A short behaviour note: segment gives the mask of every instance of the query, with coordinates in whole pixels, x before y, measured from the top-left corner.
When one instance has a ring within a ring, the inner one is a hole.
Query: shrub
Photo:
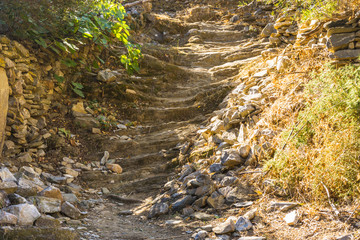
[[[64,52],[75,54],[78,50],[77,46],[83,44],[84,39],[89,39],[98,45],[107,48],[115,40],[121,42],[127,50],[127,53],[118,57],[129,71],[138,70],[138,65],[137,61],[141,56],[140,49],[129,41],[129,28],[125,21],[126,11],[122,5],[113,0],[52,0],[20,0],[16,1],[10,0],[2,0],[0,3],[0,19],[2,24],[6,26],[10,35],[17,38],[33,40],[44,48],[48,48],[60,55]],[[74,66],[75,64],[69,64]]]
[[[360,166],[360,126],[359,122],[360,112],[360,67],[348,66],[338,69],[326,67],[322,73],[314,77],[306,86],[305,93],[307,104],[304,110],[299,113],[298,120],[299,124],[295,127],[284,132],[282,138],[287,145],[284,151],[278,150],[274,158],[265,163],[265,168],[273,178],[277,179],[280,185],[286,189],[293,197],[310,200],[322,200],[327,197],[324,186],[329,189],[332,197],[342,200],[359,196]]]

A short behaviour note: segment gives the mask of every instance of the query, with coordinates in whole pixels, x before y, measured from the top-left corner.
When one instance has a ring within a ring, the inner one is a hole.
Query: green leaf
[[[60,61],[62,62],[62,63],[68,67],[73,67],[77,66],[77,63],[74,61],[68,58],[65,59]]]
[[[84,87],[81,83],[73,82],[72,81],[72,85],[76,88],[79,89],[83,89]]]
[[[83,98],[85,98],[84,94],[80,89],[76,88],[72,88],[73,91],[79,96]]]
[[[63,76],[59,76],[56,74],[54,74],[54,78],[59,82],[57,83],[63,83],[65,79],[64,78]]]
[[[47,44],[44,39],[40,37],[39,39],[35,39],[35,42],[39,44],[41,46],[45,48],[47,48]]]

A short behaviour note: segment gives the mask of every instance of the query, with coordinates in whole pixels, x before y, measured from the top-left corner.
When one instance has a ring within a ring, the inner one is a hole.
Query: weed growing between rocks
[[[284,149],[280,147],[274,158],[265,163],[265,169],[269,171],[270,176],[278,180],[279,184],[293,197],[314,201],[320,201],[327,198],[326,187],[330,192],[330,196],[340,201],[347,200],[359,195],[360,165],[359,159],[360,151],[360,133],[359,118],[360,96],[360,67],[348,66],[338,69],[326,66],[320,74],[314,76],[305,86],[305,95],[306,107],[299,113],[295,127],[289,127],[282,135],[283,144],[287,143]]]

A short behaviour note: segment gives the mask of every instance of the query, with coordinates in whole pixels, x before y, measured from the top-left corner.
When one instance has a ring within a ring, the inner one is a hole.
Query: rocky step
[[[206,113],[203,108],[196,106],[187,106],[185,107],[169,107],[165,108],[157,107],[152,107],[139,109],[135,109],[128,111],[128,117],[132,119],[136,117],[140,122],[149,122],[155,119],[159,122],[180,121],[184,121],[188,119],[196,117],[198,115]]]
[[[126,158],[130,156],[153,153],[154,152],[158,152],[164,149],[169,149],[174,147],[180,142],[185,141],[189,135],[197,131],[196,125],[188,125],[180,128],[166,130],[159,132],[153,132],[153,133],[135,136],[135,138],[130,140],[116,139],[109,138],[104,140],[99,139],[98,146],[105,151],[105,150],[109,152],[111,157],[113,153],[119,152],[121,155],[116,156],[119,157]],[[92,155],[87,156],[87,159],[92,160],[97,160],[101,158],[101,156],[92,154]]]
[[[128,193],[136,191],[137,193],[140,190],[144,192],[149,192],[148,187],[153,184],[158,184],[159,187],[167,181],[172,175],[169,173],[162,173],[154,174],[148,171],[141,171],[138,170],[134,171],[125,172],[122,174],[111,174],[105,175],[100,171],[94,171],[84,172],[81,176],[81,180],[86,183],[88,187],[97,189],[102,187],[106,187],[111,190],[112,193]]]
[[[159,152],[152,153],[139,155],[128,158],[122,158],[116,161],[116,163],[120,164],[121,166],[124,170],[133,168],[135,166],[144,166],[152,164],[153,165],[166,161],[166,159],[170,159],[175,157],[178,155],[178,151],[172,151],[168,154],[164,155],[163,153]],[[117,158],[116,155],[113,155],[114,158]]]
[[[222,42],[229,42],[238,41],[248,37],[247,35],[240,31],[222,30],[223,31],[215,30],[204,30],[192,29],[188,31],[189,37],[194,36],[199,36],[203,41]]]

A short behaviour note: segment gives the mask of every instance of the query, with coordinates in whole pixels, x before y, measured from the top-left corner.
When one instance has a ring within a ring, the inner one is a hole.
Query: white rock
[[[287,214],[284,218],[285,222],[289,225],[292,226],[296,224],[297,224],[299,218],[298,214],[296,210],[293,211]]]
[[[0,177],[3,182],[7,182],[11,181],[15,182],[17,181],[15,177],[13,175],[9,170],[8,168],[4,167],[0,169]]]
[[[13,214],[3,211],[0,210],[0,225],[8,224],[15,225],[16,225],[18,220],[17,216],[16,216]]]
[[[20,225],[33,225],[34,221],[40,217],[41,215],[35,206],[26,203],[24,204],[13,205],[6,208],[4,210],[10,213],[15,215],[18,219],[18,222],[16,222]]]

